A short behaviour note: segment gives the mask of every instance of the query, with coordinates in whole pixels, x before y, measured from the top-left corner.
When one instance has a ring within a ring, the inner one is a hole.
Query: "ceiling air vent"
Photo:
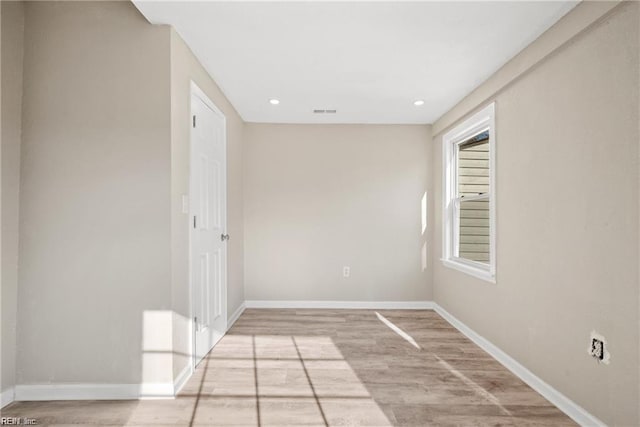
[[[338,111],[334,109],[314,109],[313,112],[315,114],[334,114]]]

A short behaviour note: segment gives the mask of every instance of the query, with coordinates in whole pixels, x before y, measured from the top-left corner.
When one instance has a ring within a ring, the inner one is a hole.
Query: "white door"
[[[193,86],[191,101],[192,122],[190,167],[191,171],[190,188],[191,266],[191,282],[195,365],[201,361],[226,331],[226,241],[228,237],[226,233],[226,149],[225,118],[197,87]]]

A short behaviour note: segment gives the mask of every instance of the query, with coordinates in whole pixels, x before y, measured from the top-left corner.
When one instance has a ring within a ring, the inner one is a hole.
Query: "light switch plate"
[[[186,195],[182,195],[182,213],[184,214],[188,214],[189,212],[189,203],[188,196]]]

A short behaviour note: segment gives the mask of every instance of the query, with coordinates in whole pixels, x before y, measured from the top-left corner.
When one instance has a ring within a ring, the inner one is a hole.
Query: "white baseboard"
[[[11,387],[0,393],[0,408],[4,407],[14,401],[14,389],[15,388]]]
[[[17,385],[15,388],[15,401],[23,401],[64,400],[117,400],[140,399],[165,399],[174,397],[174,384],[170,383],[147,383],[143,384],[55,384],[33,385]]]
[[[140,385],[139,399],[167,399],[174,398],[174,383],[144,383]]]
[[[15,391],[15,401],[61,400],[118,399],[138,399],[140,392],[140,385],[136,384],[48,384],[44,385],[17,385]]]
[[[245,300],[246,308],[296,308],[300,309],[304,308],[317,309],[433,309],[435,304],[431,301],[326,301],[320,300],[316,301],[302,300]]]
[[[231,316],[228,320],[227,327],[227,332],[242,314],[246,308],[246,304],[244,301],[238,308]]]
[[[180,391],[186,383],[193,373],[191,363],[188,363],[178,375],[174,380],[173,391],[173,395],[176,396]]]
[[[581,426],[602,426],[607,427],[604,423],[530,371],[514,359],[492,343],[477,333],[436,303],[434,303],[434,310],[441,316],[468,338],[488,353],[509,370],[536,391],[552,403]]]

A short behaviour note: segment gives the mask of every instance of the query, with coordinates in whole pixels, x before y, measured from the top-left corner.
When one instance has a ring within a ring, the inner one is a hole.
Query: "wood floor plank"
[[[247,309],[199,367],[175,400],[133,401],[19,402],[4,408],[1,415],[37,418],[41,425],[94,425],[251,426],[563,426],[576,425],[569,418],[431,310]]]

